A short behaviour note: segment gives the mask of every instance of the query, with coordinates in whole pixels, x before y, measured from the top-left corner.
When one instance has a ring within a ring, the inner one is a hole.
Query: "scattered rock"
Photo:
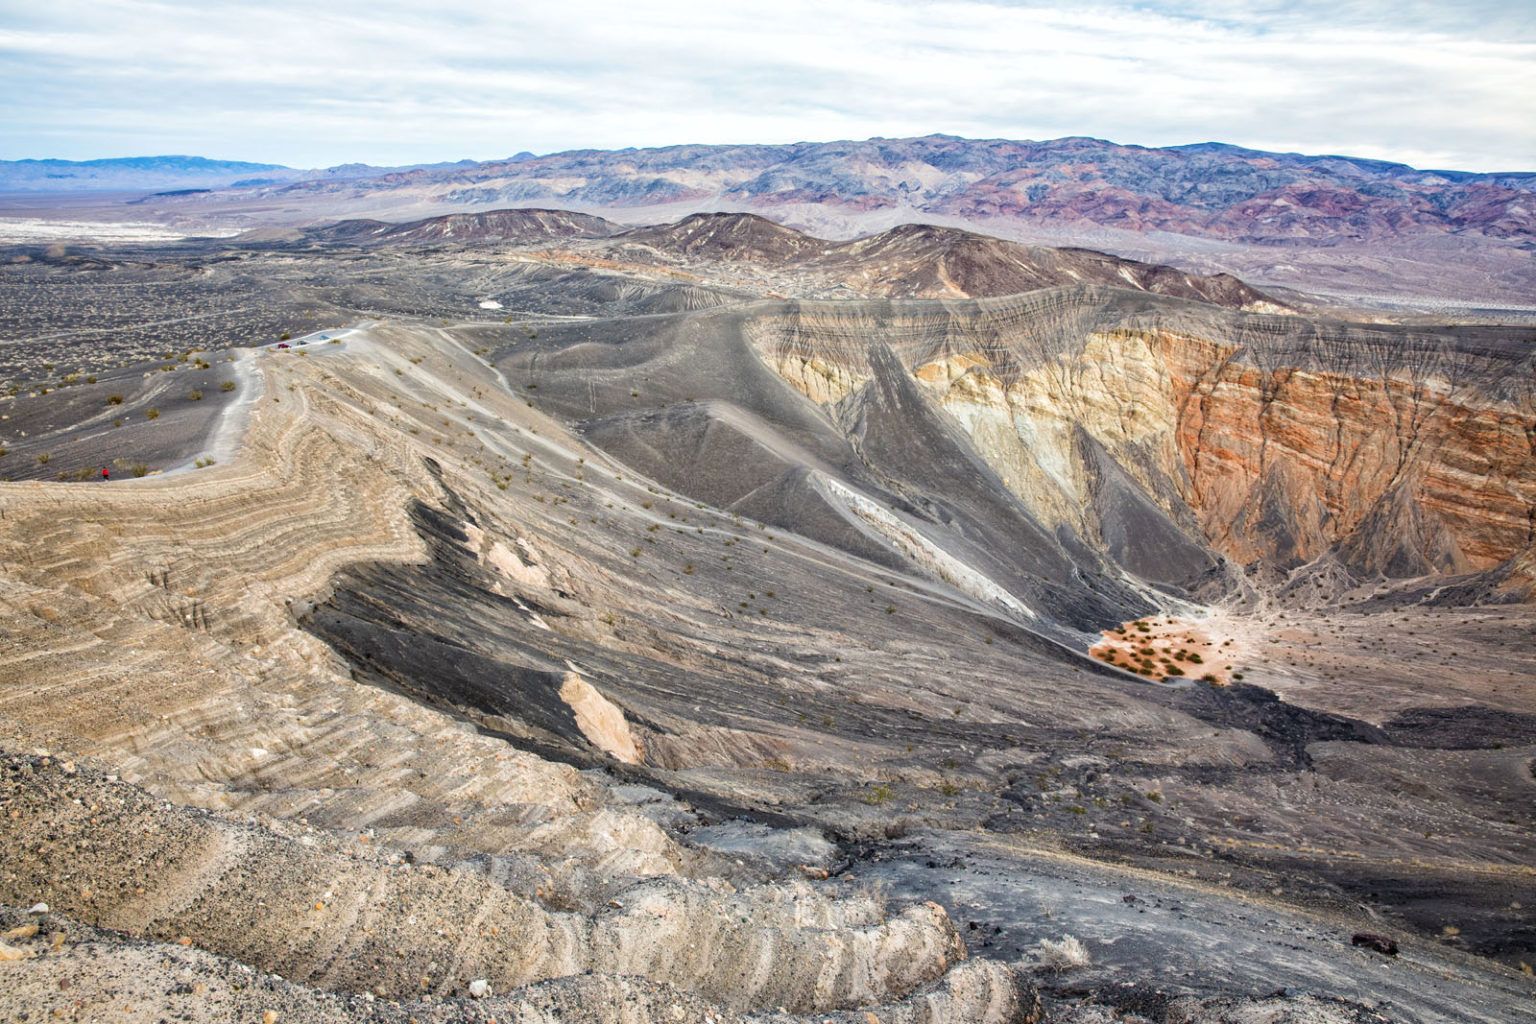
[[[1395,958],[1400,950],[1396,941],[1388,937],[1373,933],[1362,932],[1352,935],[1352,945],[1365,948]]]

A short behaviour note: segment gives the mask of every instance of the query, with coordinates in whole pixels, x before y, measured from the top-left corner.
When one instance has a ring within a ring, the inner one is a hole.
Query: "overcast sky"
[[[91,157],[183,153],[311,166],[357,161],[388,164],[689,142],[780,142],[944,133],[1021,139],[1089,135],[1148,146],[1218,140],[1265,149],[1367,156],[1438,168],[1536,170],[1536,0],[1249,0],[1046,5],[1005,2],[914,3],[901,0],[711,0],[707,2],[456,0],[246,0],[0,0],[0,157]]]

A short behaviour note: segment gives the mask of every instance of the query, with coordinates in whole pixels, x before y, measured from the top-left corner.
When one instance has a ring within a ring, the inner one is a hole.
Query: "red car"
[[[289,343],[285,342],[279,342],[276,347],[279,349],[289,349],[290,347]]]

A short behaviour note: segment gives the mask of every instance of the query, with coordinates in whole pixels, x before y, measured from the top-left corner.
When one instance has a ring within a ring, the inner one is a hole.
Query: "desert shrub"
[[[1040,965],[1049,969],[1058,971],[1085,968],[1091,964],[1091,958],[1087,949],[1080,940],[1070,935],[1065,935],[1058,941],[1043,939],[1037,944],[1037,958]]]
[[[150,407],[145,412],[146,419],[151,420],[159,419],[160,413],[157,407]]]
[[[201,390],[194,389],[187,394],[187,398],[192,401],[200,401],[203,397]]]
[[[889,802],[893,795],[891,788],[885,782],[873,787],[860,797],[864,802],[873,806],[879,806]]]
[[[120,394],[110,394],[107,399],[107,404],[114,406],[121,405],[124,400],[124,396]]]
[[[227,380],[220,383],[220,391],[227,393],[235,390],[237,386],[236,382],[231,380]]]
[[[45,452],[37,455],[36,460],[39,465],[47,465],[51,458],[51,454]]]
[[[135,463],[130,466],[130,471],[134,477],[141,478],[145,476],[149,473],[149,467],[143,463]]]

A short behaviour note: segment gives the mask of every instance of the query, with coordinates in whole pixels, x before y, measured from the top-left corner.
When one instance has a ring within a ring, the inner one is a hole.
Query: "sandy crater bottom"
[[[1184,678],[1205,682],[1215,686],[1225,686],[1243,677],[1240,644],[1214,619],[1195,619],[1151,615],[1102,632],[1103,639],[1088,650],[1092,657],[1143,677],[1159,681]]]

